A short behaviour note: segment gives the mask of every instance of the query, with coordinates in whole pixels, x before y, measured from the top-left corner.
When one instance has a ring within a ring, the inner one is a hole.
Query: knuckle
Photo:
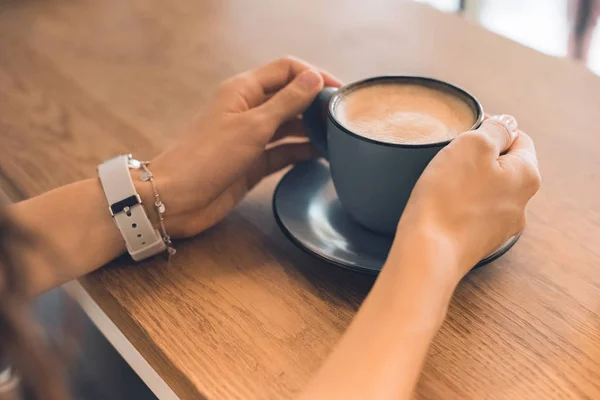
[[[541,185],[541,176],[538,169],[533,167],[530,169],[529,176],[529,180],[530,186],[534,192],[535,193],[536,192],[540,189]]]
[[[242,87],[246,87],[252,83],[252,79],[247,73],[243,73],[234,76],[225,80],[219,84],[218,88],[220,92],[227,91],[231,90],[233,88]]]
[[[537,192],[541,186],[541,176],[539,170],[536,165],[532,162],[528,160],[520,158],[521,162],[521,170],[523,186],[529,190],[533,194]]]
[[[493,152],[495,150],[495,146],[491,139],[488,136],[475,131],[472,131],[461,134],[459,137],[461,141],[465,143],[465,145],[470,147],[474,151],[481,153]]]
[[[293,59],[290,55],[286,55],[278,58],[274,61],[273,61],[272,65],[276,67],[279,70],[285,71],[290,69],[290,67],[293,63]]]
[[[287,65],[295,61],[295,58],[289,54],[278,58],[276,61],[278,63],[282,65]]]
[[[503,137],[503,138],[506,143],[511,143],[512,141],[511,131],[509,129],[505,124],[497,120],[491,119],[487,121],[488,124],[493,125],[493,128],[488,128],[496,131],[496,135]]]
[[[233,77],[231,82],[233,86],[238,87],[246,87],[254,84],[255,82],[254,78],[252,77],[250,73],[246,72],[245,73],[239,74]]]

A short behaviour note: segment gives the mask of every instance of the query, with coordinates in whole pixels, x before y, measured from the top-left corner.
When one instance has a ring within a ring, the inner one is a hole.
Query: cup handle
[[[328,157],[327,144],[327,110],[331,97],[336,93],[338,89],[334,87],[324,87],[303,114],[303,120],[308,136],[312,143],[325,159]]]

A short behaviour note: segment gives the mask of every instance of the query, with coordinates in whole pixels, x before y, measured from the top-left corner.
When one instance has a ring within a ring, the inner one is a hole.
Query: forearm
[[[35,242],[17,251],[24,256],[23,264],[26,269],[27,295],[33,296],[70,280],[86,274],[100,267],[126,251],[124,240],[116,227],[108,210],[108,205],[102,188],[98,179],[88,179],[61,187],[9,207],[9,212],[17,224],[24,229]],[[143,200],[148,194],[140,192]],[[146,189],[138,187],[138,191]]]
[[[301,397],[303,399],[328,399],[333,398],[356,399],[409,399],[417,381],[430,344],[444,318],[457,279],[444,273],[444,264],[453,262],[447,251],[436,244],[421,244],[417,247],[413,247],[411,253],[391,255],[378,280],[353,321],[336,348]]]

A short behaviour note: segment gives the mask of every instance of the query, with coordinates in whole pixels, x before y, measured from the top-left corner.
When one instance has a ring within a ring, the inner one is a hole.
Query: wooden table
[[[208,101],[219,80],[290,52],[330,70],[346,81],[383,73],[416,73],[453,81],[476,94],[490,113],[512,113],[537,142],[544,186],[530,206],[528,228],[519,243],[505,257],[469,275],[458,288],[445,324],[434,342],[417,390],[417,398],[469,399],[492,398],[600,398],[600,130],[598,126],[600,79],[579,65],[539,54],[453,15],[446,15],[424,6],[392,0],[301,1],[187,0],[168,2],[160,0],[44,1],[0,2],[0,186],[14,199],[22,199],[95,173],[95,166],[104,159],[126,151],[148,159],[169,143],[192,113]],[[276,228],[269,204],[278,175],[266,180],[220,225],[194,239],[178,244],[178,255],[169,266],[157,259],[135,265],[124,258],[80,281],[84,288],[164,381],[180,398],[288,399],[304,385],[345,330],[374,279],[336,269],[294,248]]]

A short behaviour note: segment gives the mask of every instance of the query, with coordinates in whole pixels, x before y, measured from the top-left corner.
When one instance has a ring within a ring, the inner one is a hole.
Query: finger
[[[512,145],[509,149],[507,153],[500,158],[509,159],[515,157],[517,157],[533,166],[538,167],[538,163],[537,156],[534,143],[532,139],[525,133],[521,131],[517,131],[517,136]]]
[[[501,115],[499,116],[493,116],[485,120],[476,132],[480,133],[486,136],[494,146],[497,153],[499,155],[510,148],[516,136],[517,128],[517,122],[515,118],[509,115]]]
[[[535,147],[532,139],[522,131],[518,131],[517,136],[507,153],[500,157],[499,162],[503,169],[517,172],[516,176],[523,186],[532,187],[531,194],[535,193],[538,189],[541,181]]]
[[[322,76],[318,72],[309,69],[303,72],[270,99],[263,104],[255,108],[256,112],[261,113],[266,120],[279,126],[286,121],[293,118],[304,111],[311,103],[322,88],[324,84]]]
[[[253,70],[241,73],[230,78],[223,82],[220,86],[221,97],[236,111],[256,107],[267,101],[274,93],[284,87],[305,71],[311,69],[315,71],[320,75],[324,85],[337,87],[341,86],[341,82],[330,74],[318,69],[303,61],[290,57],[285,57]],[[231,106],[232,94],[235,94],[237,99],[242,99],[242,104]]]
[[[282,139],[292,137],[306,137],[306,132],[301,118],[298,117],[286,122],[279,127],[275,132],[273,136],[270,141],[270,143],[275,142]]]
[[[294,164],[317,157],[318,153],[314,146],[308,142],[302,143],[283,143],[273,147],[265,151],[264,155],[263,176],[267,176],[288,166]]]
[[[341,86],[341,82],[331,74],[317,68],[306,62],[293,57],[288,56],[275,61],[251,71],[251,75],[254,76],[261,85],[265,93],[276,91],[284,87],[295,78],[303,72],[309,69],[316,71],[321,75],[324,85],[337,87]]]

